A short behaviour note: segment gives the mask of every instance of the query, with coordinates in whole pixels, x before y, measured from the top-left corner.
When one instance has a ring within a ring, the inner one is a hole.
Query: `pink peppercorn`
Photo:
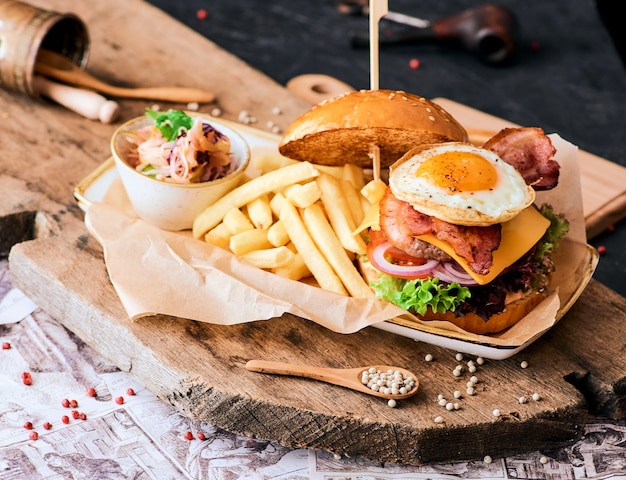
[[[31,385],[32,383],[32,377],[30,373],[28,372],[23,372],[22,375],[22,381],[24,385]]]
[[[47,430],[51,430],[53,427],[53,425],[49,422],[44,422],[43,424],[43,428]]]
[[[67,424],[71,423],[70,422],[70,420],[68,416],[66,415],[62,416],[61,419],[62,423]]]
[[[185,431],[184,438],[187,440],[192,440],[194,437],[192,433],[193,432],[188,431],[186,433]]]
[[[78,403],[77,400],[73,399],[69,401],[69,407],[72,408],[76,408],[78,407]]]
[[[419,68],[420,66],[420,62],[418,59],[414,58],[412,58],[409,63],[410,68],[415,70]]]
[[[134,396],[135,394],[135,392],[133,388],[127,388],[126,393],[130,396]]]
[[[95,397],[96,396],[96,392],[95,388],[91,387],[90,386],[87,390],[87,395],[91,397]]]
[[[601,245],[597,247],[597,250],[598,254],[603,255],[601,256],[606,255],[607,251],[606,247],[602,245]]]
[[[197,433],[197,438],[202,441],[206,439],[206,437],[204,433],[204,432],[201,431]]]
[[[32,422],[28,421],[26,421],[23,426],[26,429],[31,430],[33,429],[33,425]]]
[[[61,403],[64,408],[69,408],[70,406],[70,404],[69,399],[65,398],[66,399],[63,399]]]
[[[2,345],[2,349],[5,350],[11,349],[11,344],[8,342],[3,342]]]
[[[38,438],[38,433],[35,431],[31,432],[30,431],[29,438],[32,440],[37,440]]]
[[[117,397],[115,401],[117,404],[122,405],[124,402],[124,397],[120,396],[121,397]]]
[[[81,420],[86,420],[87,418],[86,414],[81,412],[82,413],[80,413],[78,418]]]
[[[208,12],[204,9],[198,9],[196,13],[197,18],[200,20],[205,20],[208,16]]]
[[[80,417],[80,412],[76,411],[78,410],[74,410],[70,413],[72,414],[72,418],[77,419]]]

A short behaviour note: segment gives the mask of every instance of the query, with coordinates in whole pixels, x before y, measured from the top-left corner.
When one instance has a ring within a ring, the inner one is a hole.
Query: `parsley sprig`
[[[169,141],[173,141],[180,135],[181,131],[189,130],[193,124],[193,119],[183,111],[171,109],[165,112],[158,112],[148,108],[146,111],[146,115],[154,120],[156,126],[160,131],[162,136]]]

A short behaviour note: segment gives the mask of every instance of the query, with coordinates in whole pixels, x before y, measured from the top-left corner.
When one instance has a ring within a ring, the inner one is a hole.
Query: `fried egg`
[[[534,202],[535,192],[524,180],[514,167],[504,161],[494,152],[467,144],[455,142],[450,142],[414,148],[390,167],[389,185],[395,197],[410,203],[418,211],[453,224],[471,226],[486,226],[510,220]]]

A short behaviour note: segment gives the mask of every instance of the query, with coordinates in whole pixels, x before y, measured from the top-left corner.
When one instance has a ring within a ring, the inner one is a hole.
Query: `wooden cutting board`
[[[369,327],[353,335],[338,335],[306,320],[289,316],[230,327],[220,327],[173,317],[156,316],[130,322],[107,278],[101,247],[86,231],[82,213],[72,197],[73,188],[108,156],[108,141],[115,126],[87,121],[57,106],[0,92],[0,119],[3,128],[0,185],[0,252],[9,254],[13,282],[57,320],[161,398],[186,415],[238,433],[273,440],[288,446],[324,449],[341,455],[364,457],[375,461],[417,464],[501,456],[573,443],[580,436],[589,409],[616,418],[625,417],[623,323],[626,319],[626,299],[592,280],[580,299],[555,328],[514,358],[478,365],[476,395],[463,394],[457,410],[449,411],[437,404],[438,394],[452,400],[455,389],[463,392],[470,375],[468,368],[458,377],[451,374],[457,364],[467,365],[468,358],[457,360],[454,352]],[[50,0],[46,6],[77,12],[89,24],[93,43],[91,71],[109,80],[139,85],[167,84],[172,81],[170,58],[176,57],[178,69],[190,74],[175,79],[190,86],[202,86],[215,92],[226,117],[234,120],[243,108],[257,115],[261,126],[272,120],[284,126],[308,106],[271,80],[140,0],[112,0],[103,4],[88,1]],[[282,360],[334,367],[352,367],[373,363],[405,365],[419,374],[420,390],[416,396],[392,409],[379,399],[309,380],[261,375],[244,370],[245,361],[252,358]],[[150,102],[120,102],[124,119],[140,114]],[[519,404],[520,396],[530,397],[536,391],[542,399]],[[132,27],[132,18],[142,18],[142,32]],[[194,44],[194,56],[176,55]],[[277,118],[271,113],[274,106],[282,108],[283,116]],[[28,169],[14,159],[29,159]],[[427,353],[434,355],[432,363],[424,360]],[[589,335],[589,321],[593,318],[593,335]],[[528,369],[519,367],[522,360],[528,361]],[[151,38],[162,38],[156,48]]]

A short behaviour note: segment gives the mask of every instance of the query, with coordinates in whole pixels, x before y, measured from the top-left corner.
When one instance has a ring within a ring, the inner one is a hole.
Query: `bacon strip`
[[[506,128],[502,130],[484,144],[483,148],[493,151],[505,161],[515,167],[522,176],[528,185],[532,186],[536,190],[550,190],[558,185],[560,165],[553,158],[556,152],[550,138],[546,136],[541,128],[535,127],[527,128]]]
[[[501,239],[501,226],[498,224],[486,227],[474,227],[454,225],[419,212],[414,209],[410,204],[399,199],[393,195],[388,187],[380,203],[380,225],[382,233],[392,245],[414,256],[420,257],[424,252],[423,247],[419,245],[419,240],[413,237],[420,235],[431,234],[451,245],[457,255],[465,259],[473,271],[483,275],[488,273],[493,263],[493,251],[499,246]]]

